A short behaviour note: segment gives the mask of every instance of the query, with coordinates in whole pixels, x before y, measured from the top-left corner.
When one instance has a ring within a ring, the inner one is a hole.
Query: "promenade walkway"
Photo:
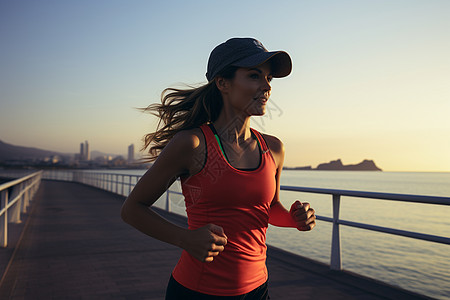
[[[120,220],[120,210],[124,197],[76,183],[49,181],[43,181],[32,204],[30,213],[25,222],[23,233],[11,255],[11,260],[0,286],[0,299],[164,299],[165,288],[172,269],[176,263],[181,251],[177,248],[147,237]],[[385,285],[350,273],[329,271],[329,267],[275,248],[268,247],[269,289],[272,299],[429,299],[424,297]],[[185,224],[185,218],[161,211],[157,211],[168,219],[179,224]],[[10,249],[0,249],[4,253],[11,253]],[[0,255],[0,259],[6,260],[5,255]]]

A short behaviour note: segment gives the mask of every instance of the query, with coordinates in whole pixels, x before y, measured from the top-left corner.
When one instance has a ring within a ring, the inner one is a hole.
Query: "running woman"
[[[280,175],[282,170],[285,150],[281,141],[274,136],[263,134],[250,127],[250,116],[260,116],[265,114],[271,91],[271,79],[289,76],[292,68],[291,57],[284,51],[268,51],[258,40],[251,38],[232,38],[219,45],[211,52],[208,62],[206,77],[208,81],[204,86],[182,89],[169,88],[164,91],[161,104],[150,105],[147,110],[159,116],[160,122],[156,131],[145,136],[145,147],[149,149],[149,160],[155,162],[136,185],[123,205],[121,213],[123,220],[149,236],[182,248],[182,254],[170,277],[165,299],[225,299],[269,299],[267,282],[268,276],[266,265],[266,231],[269,224],[282,227],[292,227],[302,231],[309,231],[315,227],[315,213],[308,203],[294,202],[288,211],[280,202]],[[150,208],[153,204],[177,178],[180,178],[188,219],[188,228],[183,228],[167,221]]]

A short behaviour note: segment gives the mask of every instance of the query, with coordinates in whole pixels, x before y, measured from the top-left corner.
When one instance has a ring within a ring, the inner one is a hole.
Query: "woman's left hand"
[[[316,225],[315,220],[316,220],[315,213],[315,209],[311,208],[309,203],[306,202],[302,203],[298,200],[293,203],[290,210],[290,214],[292,218],[296,224],[297,229],[301,231],[309,231],[313,229]]]

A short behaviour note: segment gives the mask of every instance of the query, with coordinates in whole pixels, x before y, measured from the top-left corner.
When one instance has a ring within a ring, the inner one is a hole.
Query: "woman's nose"
[[[264,79],[264,81],[262,89],[265,91],[270,91],[271,89],[270,81],[268,79]]]

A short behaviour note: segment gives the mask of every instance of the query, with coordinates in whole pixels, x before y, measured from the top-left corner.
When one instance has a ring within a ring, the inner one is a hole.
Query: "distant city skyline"
[[[447,115],[450,110],[450,17],[450,1],[440,0],[361,1],[357,0],[331,1],[228,1],[227,5],[197,1],[137,1],[132,3],[114,0],[52,2],[24,0],[20,1],[3,1],[0,5],[0,38],[2,42],[0,61],[0,140],[10,144],[68,153],[78,153],[79,141],[88,140],[90,150],[127,156],[127,145],[134,144],[137,155],[142,146],[142,136],[156,129],[157,119],[136,109],[159,102],[161,93],[166,87],[206,83],[205,75],[208,56],[215,46],[231,37],[248,36],[257,38],[270,50],[286,50],[292,58],[293,70],[290,77],[272,80],[272,94],[266,116],[252,118],[252,126],[259,131],[276,136],[283,141],[286,151],[285,166],[316,166],[321,163],[339,159],[345,164],[359,163],[365,159],[373,160],[385,171],[428,171],[450,172],[450,120]]]
[[[70,155],[70,154],[74,155],[76,159],[88,161],[92,159],[91,151],[89,146],[89,142],[87,140],[84,142],[80,143],[80,145],[79,152],[67,153],[65,153]],[[103,153],[107,156],[112,156],[112,155],[119,156],[127,156],[127,162],[131,162],[135,161],[135,155],[134,144],[129,144],[125,152],[125,150],[124,149],[123,153],[113,153],[106,151],[94,150],[94,152]],[[51,149],[41,149],[43,150],[54,151]],[[16,145],[19,146],[21,145]]]

